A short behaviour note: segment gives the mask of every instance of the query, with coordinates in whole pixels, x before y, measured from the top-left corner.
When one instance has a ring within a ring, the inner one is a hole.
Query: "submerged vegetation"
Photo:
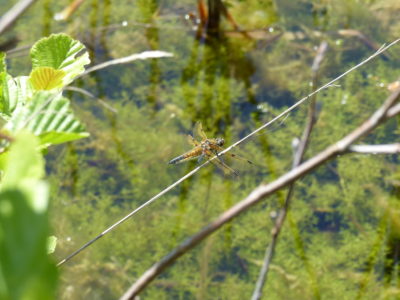
[[[62,64],[43,65],[33,60],[33,73],[29,71],[28,58],[18,57],[24,50],[7,52],[7,76],[30,73],[33,88],[48,90],[35,93],[38,106],[55,90],[71,85],[78,89],[65,89],[56,106],[69,114],[71,102],[76,123],[70,130],[54,137],[54,132],[33,132],[38,138],[28,137],[38,149],[84,137],[88,138],[48,148],[45,155],[47,179],[50,186],[49,216],[57,245],[53,259],[59,261],[192,169],[196,163],[169,166],[168,161],[191,148],[185,141],[195,122],[201,121],[209,137],[223,137],[227,146],[265,123],[314,89],[342,73],[376,51],[381,44],[398,38],[400,5],[395,1],[382,0],[368,1],[290,1],[222,1],[225,5],[213,12],[209,5],[217,1],[154,1],[120,1],[116,4],[106,0],[85,2],[65,21],[54,21],[53,15],[63,10],[68,1],[36,3],[13,29],[1,36],[0,43],[16,37],[21,48],[53,32],[65,31],[83,44],[62,35],[78,53],[86,46],[88,54],[75,61],[76,65]],[[397,299],[400,294],[398,267],[400,205],[398,153],[382,155],[350,153],[327,162],[296,182],[289,211],[277,244],[264,291],[265,299]],[[117,299],[147,269],[185,239],[246,196],[261,183],[270,182],[292,169],[293,139],[301,137],[307,119],[308,107],[307,103],[234,150],[256,163],[252,166],[236,163],[231,165],[241,173],[238,179],[227,178],[209,165],[59,268],[58,299]],[[177,261],[142,292],[143,299],[248,299],[252,295],[276,218],[282,207],[287,191],[281,190],[232,221]],[[399,49],[398,45],[316,95],[317,119],[304,157],[306,161],[356,128],[376,110],[390,93],[388,89],[399,77]],[[146,50],[164,50],[174,54],[174,58],[146,60],[108,68],[86,75],[71,83],[91,58],[92,65]],[[399,131],[398,116],[383,124],[358,143],[365,144],[388,144],[397,142]],[[7,122],[3,128],[11,132],[20,128],[21,116],[12,116],[17,102],[1,103],[2,117]],[[321,42],[328,42],[328,49],[320,65],[313,85],[312,64]],[[36,105],[25,104],[23,116],[34,114]],[[32,54],[45,53],[40,46],[44,39],[33,47]],[[95,98],[75,92],[79,89],[90,92]],[[16,152],[24,152],[24,145],[15,143]],[[44,84],[39,80],[47,76],[54,79]],[[54,116],[52,106],[43,116]],[[40,237],[49,235],[47,224]],[[20,77],[14,85],[29,79]]]

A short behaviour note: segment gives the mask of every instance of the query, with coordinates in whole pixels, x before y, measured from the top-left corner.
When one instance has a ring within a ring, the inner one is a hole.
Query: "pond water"
[[[398,38],[400,3],[391,0],[259,1],[229,1],[202,19],[197,1],[134,1],[86,0],[66,20],[56,21],[54,16],[70,5],[69,1],[43,0],[34,4],[14,28],[1,37],[19,49],[8,52],[10,74],[20,74],[30,69],[27,47],[42,37],[57,32],[65,32],[84,43],[90,53],[92,65],[148,50],[160,50],[172,53],[174,57],[143,60],[114,66],[92,73],[72,83],[73,88],[64,92],[91,137],[50,149],[46,157],[48,178],[52,186],[51,215],[54,233],[58,238],[55,261],[63,258],[195,167],[196,161],[170,166],[169,160],[192,148],[186,141],[196,122],[201,122],[208,137],[223,137],[228,146],[263,124],[312,91],[313,87],[322,85],[375,52],[382,44]],[[291,209],[281,234],[264,291],[265,299],[398,299],[400,295],[398,269],[400,204],[398,156],[347,154],[325,164],[298,181],[294,190]],[[196,232],[225,210],[244,198],[259,184],[272,181],[292,168],[293,140],[301,137],[307,119],[308,101],[288,116],[239,146],[234,152],[254,161],[252,166],[242,162],[226,161],[239,173],[239,177],[227,176],[210,164],[78,255],[60,268],[59,299],[117,299],[148,268],[186,238]],[[275,220],[285,198],[286,190],[281,190],[225,226],[179,260],[152,283],[142,294],[143,299],[247,299],[251,297]],[[399,45],[367,64],[316,96],[318,116],[305,157],[310,158],[357,127],[378,108],[390,92],[386,88],[399,77]],[[399,134],[398,119],[389,121],[359,142],[373,144],[396,143]],[[311,68],[321,42],[327,42],[328,48],[316,75]],[[94,97],[83,94],[81,90],[90,92]],[[202,21],[208,22],[208,31]]]

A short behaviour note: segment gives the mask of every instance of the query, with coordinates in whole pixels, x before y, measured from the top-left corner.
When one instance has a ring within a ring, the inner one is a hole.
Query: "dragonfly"
[[[201,122],[197,122],[194,127],[193,134],[197,139],[195,139],[192,135],[188,135],[188,143],[194,147],[187,152],[169,161],[169,164],[176,164],[186,162],[190,160],[197,159],[199,163],[204,159],[208,160],[215,166],[223,171],[225,175],[235,176],[239,176],[238,172],[226,164],[219,153],[224,150],[223,146],[226,141],[222,138],[208,138],[205,133],[202,126]],[[232,153],[223,153],[227,156],[239,160],[247,162],[249,165],[254,163],[247,159]],[[218,158],[212,160],[209,160],[215,156]]]

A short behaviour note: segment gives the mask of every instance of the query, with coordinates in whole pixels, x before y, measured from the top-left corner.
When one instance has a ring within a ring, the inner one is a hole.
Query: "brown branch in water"
[[[241,28],[230,13],[228,9],[225,4],[221,1],[221,10],[226,19],[227,19],[234,29],[236,31],[243,35],[243,37],[247,38],[248,39],[252,39],[252,35],[251,37],[247,32],[247,31],[242,30]]]
[[[385,121],[388,117],[387,111],[396,103],[400,97],[400,87],[387,98],[381,107],[373,113],[373,115],[361,125],[342,139],[328,147],[323,151],[313,157],[280,177],[274,181],[268,184],[259,186],[244,199],[226,211],[194,235],[188,238],[167,255],[147,270],[128,290],[120,299],[122,300],[133,299],[137,295],[165,269],[180,257],[218,229],[268,196],[280,189],[289,185],[301,177],[307,174],[319,166],[338,155],[346,153],[348,149],[355,141],[364,136]]]
[[[199,17],[200,25],[197,29],[196,35],[198,39],[204,37],[203,32],[204,31],[206,32],[206,36],[213,37],[220,37],[220,34],[224,32],[220,29],[221,17],[225,17],[230,24],[234,28],[235,32],[248,39],[253,39],[244,29],[243,31],[230,13],[228,9],[222,0],[208,0],[207,3],[208,11],[205,4],[203,0],[197,0],[198,8],[198,13]]]
[[[222,8],[223,6],[222,0],[209,0],[207,1],[208,11],[208,16],[206,25],[206,29],[208,34],[219,34],[221,19]]]
[[[370,49],[376,51],[379,49],[380,45],[370,39],[361,32],[357,30],[353,29],[342,29],[338,31],[339,35],[341,35],[345,37],[355,37],[366,46]],[[385,53],[381,56],[386,60],[390,59],[389,55]]]
[[[66,21],[81,5],[85,0],[74,0],[73,2],[66,7],[60,12],[55,14],[53,18],[57,21]]]
[[[0,18],[0,35],[13,25],[16,20],[37,0],[22,0],[17,3],[7,12]]]
[[[200,22],[201,27],[204,27],[206,25],[208,18],[208,14],[206,6],[204,2],[204,0],[198,0],[197,3],[199,16]]]
[[[291,198],[293,193],[295,182],[289,185],[289,186],[283,207],[277,217],[275,223],[274,227],[271,232],[271,241],[266,249],[263,264],[251,299],[256,300],[261,299],[262,294],[262,290],[265,284],[270,266],[278,239],[280,233],[287,215],[291,202]],[[292,170],[300,164],[303,159],[306,148],[308,144],[311,133],[317,119],[317,114],[315,105],[316,101],[316,95],[314,94],[309,106],[307,121],[300,143],[295,152],[292,166]],[[328,48],[327,42],[322,42],[319,47],[312,66],[312,88],[315,89],[317,85],[318,77],[318,70]]]

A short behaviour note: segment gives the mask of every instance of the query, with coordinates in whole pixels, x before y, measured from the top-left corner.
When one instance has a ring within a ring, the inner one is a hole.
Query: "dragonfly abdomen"
[[[169,160],[169,164],[175,164],[188,160],[192,159],[202,154],[203,150],[203,149],[199,147],[189,152],[183,154],[175,158],[170,161]]]
[[[180,155],[182,156],[179,156],[175,158],[170,161],[169,160],[169,164],[175,164],[179,162],[185,158],[184,155]]]

